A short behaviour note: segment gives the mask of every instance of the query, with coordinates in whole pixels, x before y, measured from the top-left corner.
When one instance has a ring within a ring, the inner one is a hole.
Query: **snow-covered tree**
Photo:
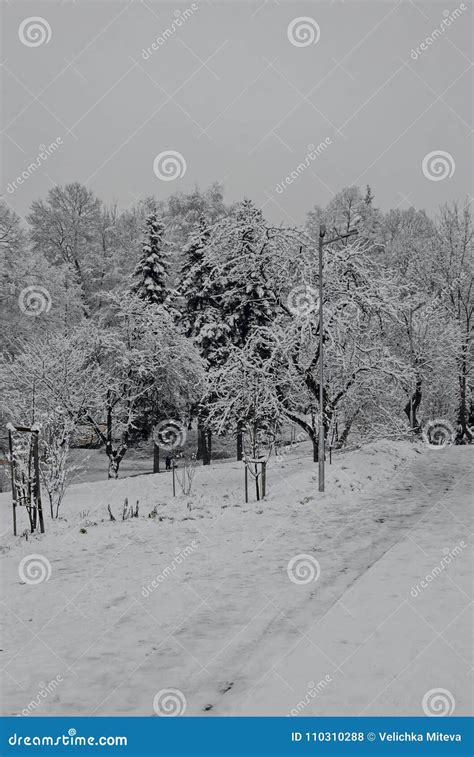
[[[211,234],[206,218],[201,216],[188,242],[183,249],[183,261],[180,271],[177,292],[179,304],[177,308],[178,316],[178,321],[186,336],[193,339],[206,363],[208,370],[211,364],[213,351],[216,346],[209,324],[211,312],[218,316],[219,310],[213,300],[212,293],[205,284],[210,272],[209,266],[206,261],[206,247]],[[199,401],[192,411],[192,415],[197,415],[198,431],[198,447],[196,456],[198,460],[202,459],[205,466],[211,463],[211,430],[206,424],[207,415],[204,401]]]
[[[374,260],[371,250],[360,244],[353,244],[344,248],[324,249],[324,351],[325,383],[323,389],[323,409],[319,405],[320,388],[319,311],[313,249],[303,249],[309,243],[297,230],[287,234],[283,241],[285,251],[280,260],[280,277],[286,282],[288,297],[280,299],[281,311],[272,328],[266,331],[272,354],[275,392],[287,417],[304,429],[313,442],[314,460],[318,458],[318,432],[321,417],[326,434],[337,412],[347,402],[351,407],[348,419],[363,411],[362,394],[368,396],[380,390],[381,383],[398,383],[406,365],[390,353],[386,345],[385,322],[398,297],[390,278],[386,276]],[[300,247],[298,279],[295,280],[295,261],[297,248]]]
[[[44,424],[39,423],[40,433],[40,475],[42,486],[48,495],[51,518],[58,518],[60,507],[67,489],[76,474],[83,469],[83,465],[70,461],[70,446],[75,429],[73,422],[60,410],[54,414],[50,414],[46,419]]]
[[[142,255],[135,269],[133,276],[132,292],[136,293],[139,297],[152,304],[162,305],[167,298],[169,293],[167,286],[168,264],[165,249],[164,226],[157,216],[156,212],[152,212],[147,217],[145,223],[145,238],[143,244]]]
[[[2,388],[2,399],[0,405],[0,415],[14,426],[35,427],[39,428],[40,469],[41,479],[49,499],[51,516],[56,518],[67,486],[78,467],[70,461],[69,444],[75,430],[83,423],[88,409],[98,405],[101,394],[105,389],[104,377],[90,359],[88,335],[90,326],[89,322],[86,327],[75,326],[67,333],[57,330],[44,333],[33,333],[17,342],[13,351],[4,351],[0,357],[0,384]]]
[[[213,265],[210,277],[226,328],[228,344],[243,346],[256,327],[270,324],[275,316],[277,305],[272,281],[268,279],[272,249],[272,232],[267,226],[262,213],[251,201],[245,200],[235,207],[229,218],[217,225],[208,248],[208,262]]]
[[[326,224],[328,235],[346,234],[353,229],[358,229],[358,240],[371,244],[373,252],[377,249],[375,245],[381,244],[382,214],[374,205],[374,196],[371,189],[368,185],[364,196],[358,187],[346,187],[336,194],[325,208],[316,205],[308,214],[306,227],[308,233],[316,240],[318,236],[320,223]]]
[[[89,316],[93,308],[93,296],[96,289],[91,272],[99,241],[98,231],[101,217],[101,202],[89,189],[77,182],[63,186],[55,186],[49,191],[46,201],[40,200],[32,202],[31,211],[27,219],[31,226],[31,238],[34,251],[44,253],[51,263],[67,265],[80,292],[83,314]]]
[[[472,331],[474,320],[474,306],[473,227],[470,203],[466,201],[462,208],[456,203],[442,207],[436,224],[439,250],[436,260],[436,275],[445,303],[456,325],[459,336],[459,348],[457,354],[458,409],[457,420],[462,430],[462,435],[472,442],[473,438],[469,427],[473,419],[472,393],[473,367]]]
[[[270,354],[262,358],[261,348],[263,341],[267,341],[267,334],[256,330],[243,346],[233,346],[228,347],[226,360],[217,365],[215,369],[210,372],[207,387],[208,394],[212,399],[209,403],[209,423],[217,434],[231,433],[236,435],[238,430],[242,431],[245,445],[245,437],[251,439],[251,456],[255,457],[259,454],[258,443],[262,438],[273,440],[283,417],[282,409],[275,392],[272,358]]]
[[[187,337],[194,338],[201,337],[201,330],[203,313],[213,306],[212,293],[205,286],[205,282],[211,271],[205,257],[206,247],[211,233],[205,217],[201,217],[188,242],[183,249],[183,263],[180,270],[177,292],[180,299],[179,316],[179,321]],[[203,354],[206,358],[211,345],[205,342],[199,342]]]
[[[398,287],[399,297],[395,307],[392,311],[391,325],[387,333],[387,342],[391,350],[410,367],[401,383],[406,393],[407,401],[404,405],[404,412],[414,433],[420,433],[422,424],[418,415],[420,410],[436,407],[437,399],[434,388],[444,387],[442,391],[445,407],[449,394],[453,400],[453,387],[449,388],[450,378],[452,385],[456,369],[456,355],[459,349],[459,341],[455,326],[444,303],[438,296],[430,297],[411,282]],[[453,407],[451,403],[450,416]]]
[[[204,262],[207,269],[203,289],[209,299],[209,306],[205,309],[196,340],[206,351],[211,370],[216,370],[227,361],[231,349],[235,347],[243,349],[249,339],[253,339],[254,349],[264,359],[266,346],[263,342],[258,346],[253,338],[261,327],[268,326],[274,321],[277,310],[277,301],[273,286],[273,278],[270,272],[273,264],[272,255],[274,244],[272,231],[267,225],[260,210],[249,200],[245,200],[235,207],[230,215],[213,226],[206,248]],[[242,417],[236,424],[237,448],[237,458],[241,460],[243,452],[243,428],[245,420],[243,410]]]
[[[111,296],[108,317],[103,319],[104,325],[91,333],[91,351],[92,359],[103,377],[106,388],[94,413],[89,412],[87,418],[104,444],[109,460],[109,476],[117,477],[120,464],[127,451],[134,431],[139,423],[143,423],[143,408],[149,408],[146,419],[148,430],[160,419],[187,417],[189,408],[201,394],[202,362],[197,351],[175,324],[172,316],[164,306],[152,304],[132,293],[124,293]]]

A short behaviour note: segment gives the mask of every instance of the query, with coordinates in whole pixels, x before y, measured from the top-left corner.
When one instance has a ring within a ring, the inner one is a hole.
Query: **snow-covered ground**
[[[380,442],[352,452],[338,453],[327,470],[326,493],[318,493],[317,470],[304,444],[269,465],[267,500],[244,504],[242,465],[233,461],[199,469],[191,495],[172,497],[171,473],[78,484],[69,488],[59,522],[46,521],[47,534],[27,539],[11,535],[9,494],[0,494],[3,606],[2,621],[2,710],[4,714],[54,715],[154,715],[157,708],[156,693],[172,688],[181,692],[175,695],[188,715],[422,714],[433,690],[444,689],[442,701],[454,702],[456,715],[470,714],[472,683],[472,499],[469,478],[474,448],[460,447],[432,450],[405,442]],[[123,497],[139,504],[139,517],[121,521]],[[117,521],[110,522],[106,505],[110,504]]]

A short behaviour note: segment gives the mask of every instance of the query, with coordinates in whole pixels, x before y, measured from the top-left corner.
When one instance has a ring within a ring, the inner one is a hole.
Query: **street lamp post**
[[[320,225],[318,250],[319,256],[319,366],[320,370],[319,383],[319,400],[320,412],[319,427],[318,456],[319,492],[325,492],[325,440],[324,417],[324,341],[323,318],[323,247],[330,244],[358,234],[356,229],[350,230],[346,235],[339,235],[327,241],[323,241],[327,230],[325,224]]]
[[[320,370],[319,385],[319,403],[320,411],[319,428],[318,459],[319,491],[323,493],[325,486],[324,478],[325,474],[324,464],[325,450],[325,437],[323,417],[324,401],[324,370],[323,351],[324,347],[323,328],[323,253],[324,239],[326,232],[326,225],[320,224],[318,251],[319,251],[319,366]]]

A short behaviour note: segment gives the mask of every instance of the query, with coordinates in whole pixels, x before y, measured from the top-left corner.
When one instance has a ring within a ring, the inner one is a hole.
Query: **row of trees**
[[[472,224],[469,206],[444,206],[433,221],[423,211],[395,209],[384,215],[376,208],[370,187],[363,195],[356,187],[342,190],[325,208],[314,207],[304,228],[274,227],[250,200],[226,207],[220,187],[171,196],[164,204],[149,199],[126,211],[105,207],[91,191],[76,183],[51,190],[46,200],[33,202],[26,229],[7,205],[0,205],[0,243],[5,253],[3,277],[6,328],[2,338],[1,382],[5,398],[2,412],[6,420],[29,425],[40,422],[48,432],[43,436],[67,446],[76,428],[88,423],[103,443],[109,459],[109,475],[115,476],[131,442],[150,433],[155,423],[171,417],[187,425],[195,420],[199,430],[199,456],[210,461],[211,433],[235,435],[238,458],[242,457],[245,440],[250,438],[254,455],[262,438],[273,439],[287,420],[297,423],[313,442],[314,458],[318,456],[318,426],[321,416],[327,432],[339,417],[342,444],[354,427],[377,434],[398,433],[405,428],[419,434],[423,420],[438,416],[459,423],[467,439],[471,422]],[[358,228],[356,243],[338,243],[324,249],[325,367],[324,408],[318,407],[319,328],[315,248],[321,222],[339,234]],[[25,286],[46,288],[53,306],[33,318],[18,307],[18,297]]]

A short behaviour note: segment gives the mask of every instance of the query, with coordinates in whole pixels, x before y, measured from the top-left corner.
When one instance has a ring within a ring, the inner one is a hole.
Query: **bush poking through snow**
[[[190,457],[192,458],[183,458],[183,463],[181,467],[175,466],[175,473],[176,477],[182,492],[185,496],[190,494],[192,488],[193,482],[197,467],[197,462],[195,456]]]
[[[130,518],[137,517],[138,519],[139,511],[139,500],[136,501],[136,505],[134,510],[133,505],[129,505],[127,496],[124,501],[122,515],[122,521]]]

